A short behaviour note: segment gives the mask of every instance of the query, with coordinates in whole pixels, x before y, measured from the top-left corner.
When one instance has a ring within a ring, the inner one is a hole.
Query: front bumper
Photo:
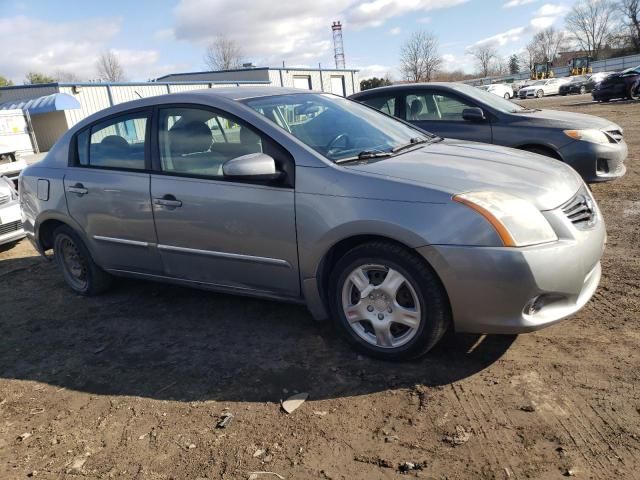
[[[628,155],[628,148],[626,143],[623,139],[620,143],[597,144],[581,141],[574,141],[563,147],[559,151],[564,161],[575,169],[583,178],[586,182],[591,183],[610,181],[622,177],[626,172],[626,167],[624,162]]]
[[[18,202],[14,200],[11,204],[0,206],[0,245],[21,239],[25,236],[25,233],[22,226],[21,219],[20,207]]]
[[[535,331],[553,324],[576,312],[586,304],[597,288],[601,273],[600,263],[606,236],[604,223],[599,212],[596,225],[585,231],[578,230],[559,209],[544,213],[558,234],[560,240],[547,244],[522,248],[455,246],[428,246],[417,249],[433,267],[440,277],[449,297],[456,331],[487,334],[514,334]],[[534,314],[528,308],[536,298],[545,300]]]

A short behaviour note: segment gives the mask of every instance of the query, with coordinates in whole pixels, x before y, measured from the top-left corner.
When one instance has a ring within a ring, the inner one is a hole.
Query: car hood
[[[592,115],[554,110],[537,110],[513,114],[513,117],[523,120],[533,121],[541,124],[546,127],[556,128],[583,129],[621,129],[618,125],[606,119]]]
[[[392,157],[364,164],[350,165],[349,169],[387,177],[439,189],[451,195],[472,191],[496,191],[509,193],[532,202],[539,210],[549,210],[560,206],[571,198],[583,183],[579,175],[571,168],[559,161],[522,151],[493,145],[449,139],[444,141],[430,145]]]
[[[532,87],[534,86],[529,86],[521,88],[519,91],[529,92],[531,91],[535,91],[545,86],[543,85],[539,85],[539,86]]]

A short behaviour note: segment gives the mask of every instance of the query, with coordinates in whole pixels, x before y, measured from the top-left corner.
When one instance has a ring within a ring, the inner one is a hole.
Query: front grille
[[[595,224],[597,214],[595,205],[589,193],[587,192],[585,186],[568,202],[562,206],[562,210],[572,224],[581,229],[590,227]]]
[[[10,194],[8,194],[4,195],[0,194],[0,205],[2,205],[9,202],[11,198]]]
[[[11,222],[4,224],[0,225],[0,235],[4,235],[12,232],[19,231],[21,228],[21,222],[19,221],[13,221],[15,222]]]

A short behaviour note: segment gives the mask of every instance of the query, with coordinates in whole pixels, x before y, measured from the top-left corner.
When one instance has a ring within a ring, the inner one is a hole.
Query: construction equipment
[[[551,70],[552,62],[546,62],[542,63],[535,63],[531,75],[531,80],[537,80],[553,78],[555,77],[553,70]]]
[[[575,76],[584,75],[592,73],[592,69],[591,64],[593,58],[589,56],[584,56],[582,57],[577,57],[573,58],[570,62],[570,72],[571,76]]]

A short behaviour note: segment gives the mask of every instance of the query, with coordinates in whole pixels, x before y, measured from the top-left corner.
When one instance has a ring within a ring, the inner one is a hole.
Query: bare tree
[[[439,53],[439,46],[437,38],[427,31],[418,31],[413,33],[409,39],[402,45],[400,55],[400,69],[404,77],[411,82],[426,82],[431,81],[435,74],[440,68],[442,63],[442,59]]]
[[[558,53],[566,42],[565,36],[563,32],[555,29],[550,27],[537,33],[533,38],[533,43],[537,51],[536,57],[542,62],[553,62]]]
[[[116,54],[111,51],[106,51],[99,58],[96,65],[99,80],[113,82],[123,81],[125,78],[124,70]]]
[[[490,74],[495,60],[497,59],[498,55],[496,48],[490,44],[482,44],[471,48],[469,52],[475,59],[480,73],[482,77],[486,77]]]
[[[72,72],[63,70],[58,70],[54,72],[53,76],[57,82],[80,82],[81,80],[79,76]]]
[[[524,69],[531,72],[534,68],[535,63],[541,62],[540,53],[537,43],[532,39],[525,47],[524,52],[521,58],[521,65]]]
[[[628,37],[636,52],[640,52],[640,0],[620,0],[619,8],[624,23],[628,29]]]
[[[597,59],[600,52],[609,39],[614,21],[615,5],[609,0],[582,0],[574,5],[570,12],[566,15],[565,22],[569,31],[574,37],[579,47],[589,55]]]
[[[227,70],[240,67],[242,60],[242,53],[240,48],[235,41],[225,36],[216,36],[214,41],[207,47],[204,58],[206,65],[213,70]]]

